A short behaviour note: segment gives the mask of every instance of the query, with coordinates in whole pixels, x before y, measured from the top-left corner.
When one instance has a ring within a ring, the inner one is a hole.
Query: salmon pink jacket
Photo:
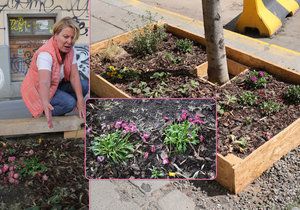
[[[40,52],[48,52],[52,57],[53,62],[52,65],[50,86],[49,95],[49,102],[50,102],[56,91],[58,87],[60,80],[60,66],[64,63],[64,79],[69,82],[70,76],[74,51],[73,49],[65,55],[64,62],[62,59],[55,39],[52,37],[42,46],[34,53],[29,69],[22,83],[21,88],[21,94],[24,102],[27,107],[31,113],[33,117],[39,117],[43,112],[43,107],[40,95],[39,94],[39,79],[38,68],[36,62],[37,62],[37,58]]]

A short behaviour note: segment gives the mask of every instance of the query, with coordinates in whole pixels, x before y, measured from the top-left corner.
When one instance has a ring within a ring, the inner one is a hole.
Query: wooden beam
[[[84,129],[79,129],[81,130],[69,131],[65,131],[64,134],[64,139],[75,138],[79,138],[84,139],[85,136]]]
[[[81,124],[85,123],[83,119],[78,117],[79,116],[63,116],[59,117],[53,117],[53,128],[51,129],[48,128],[46,117],[34,118],[12,119],[0,120],[0,136],[15,135],[28,134],[41,133],[56,132],[71,131],[81,129]]]

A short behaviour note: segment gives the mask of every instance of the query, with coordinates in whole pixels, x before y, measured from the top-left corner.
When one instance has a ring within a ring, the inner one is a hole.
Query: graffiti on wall
[[[79,73],[80,73],[81,79],[88,79],[89,77],[90,70],[89,63],[89,49],[87,45],[78,45],[74,47],[76,51],[76,57]]]
[[[70,12],[71,14],[70,16],[78,23],[81,30],[80,31],[81,35],[85,35],[88,36],[88,27],[86,23],[88,22],[88,8],[89,0],[70,0],[66,2],[69,2],[62,5],[62,1],[56,0],[28,0],[24,1],[18,0],[4,0],[0,2],[0,13],[5,10],[8,9],[20,9],[37,10],[40,12],[46,13],[47,14],[52,13],[58,10],[64,10]]]

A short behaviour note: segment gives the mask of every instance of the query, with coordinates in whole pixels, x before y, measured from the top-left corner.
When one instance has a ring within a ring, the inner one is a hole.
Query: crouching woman
[[[84,104],[85,106],[84,97],[88,91],[88,80],[80,80],[79,72],[77,67],[76,58],[73,47],[79,36],[80,31],[76,22],[68,16],[55,23],[53,27],[53,36],[42,46],[34,54],[27,74],[21,85],[21,94],[25,104],[31,113],[33,117],[40,117],[44,112],[49,128],[53,128],[52,116],[61,116],[72,111],[76,106],[80,117],[84,117],[85,113]]]

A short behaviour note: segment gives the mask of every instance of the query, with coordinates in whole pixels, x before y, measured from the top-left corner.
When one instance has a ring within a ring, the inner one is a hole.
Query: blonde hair
[[[52,35],[59,34],[64,28],[69,27],[73,29],[75,34],[74,37],[73,42],[77,41],[79,37],[80,33],[80,29],[77,23],[70,17],[64,17],[64,18],[54,24],[53,29]]]

